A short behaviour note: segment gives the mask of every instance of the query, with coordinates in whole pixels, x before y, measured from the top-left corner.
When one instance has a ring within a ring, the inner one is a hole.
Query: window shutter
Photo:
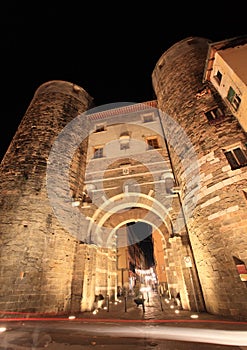
[[[227,99],[231,102],[232,102],[235,95],[235,92],[231,86],[228,91]]]
[[[234,148],[234,153],[239,163],[240,164],[242,165],[247,164],[247,158],[246,156],[240,148],[236,148],[235,150]]]
[[[225,151],[225,155],[227,159],[230,164],[232,169],[236,169],[238,166],[238,164],[233,155],[231,151],[227,151],[226,153]]]

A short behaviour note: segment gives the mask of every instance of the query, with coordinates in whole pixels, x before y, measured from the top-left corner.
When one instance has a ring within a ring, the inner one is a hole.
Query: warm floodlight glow
[[[194,319],[198,318],[199,316],[196,314],[192,314],[190,317]]]
[[[148,292],[152,289],[151,288],[150,286],[145,286],[147,287],[142,287],[140,288],[140,292]]]
[[[71,320],[75,319],[77,317],[73,316],[69,316],[68,318]]]
[[[0,333],[4,332],[8,329],[6,327],[0,327]]]

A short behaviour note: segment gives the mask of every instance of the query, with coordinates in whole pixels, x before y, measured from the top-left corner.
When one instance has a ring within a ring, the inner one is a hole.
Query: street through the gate
[[[179,350],[197,350],[199,344],[201,350],[225,350],[229,349],[234,350],[247,348],[247,321],[234,320],[227,317],[220,317],[206,313],[199,313],[181,309],[172,301],[151,290],[148,295],[144,293],[144,304],[137,306],[134,301],[134,296],[120,297],[114,302],[106,302],[96,311],[73,314],[61,315],[22,313],[8,313],[0,311],[0,350],[10,349],[15,350],[38,350],[44,348],[48,350],[85,350],[89,349],[126,350],[133,349],[137,350],[148,349],[163,350],[161,349],[171,350],[175,348]]]

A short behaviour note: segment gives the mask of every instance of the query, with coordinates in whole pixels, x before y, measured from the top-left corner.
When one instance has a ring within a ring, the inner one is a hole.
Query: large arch
[[[167,289],[168,293],[171,297],[175,297],[176,293],[180,293],[183,308],[193,310],[204,311],[204,305],[201,301],[201,295],[197,295],[196,287],[194,283],[196,279],[193,275],[193,269],[189,268],[185,263],[185,257],[192,255],[188,245],[187,239],[180,235],[174,235],[172,223],[172,215],[174,214],[161,203],[151,196],[141,193],[130,192],[128,193],[122,193],[112,197],[105,201],[101,207],[96,209],[91,218],[88,230],[88,235],[92,243],[96,245],[111,248],[117,247],[114,238],[123,228],[123,233],[126,234],[125,224],[135,221],[143,222],[152,226],[152,234],[154,246],[156,270],[165,270],[165,279],[162,283],[163,287]],[[118,240],[118,248],[126,244],[126,240]],[[161,261],[160,256],[164,259]]]
[[[103,245],[109,247],[111,246],[111,239],[114,234],[114,228],[123,226],[123,222],[128,222],[136,220],[140,220],[149,224],[162,232],[166,233],[166,240],[172,233],[172,227],[171,220],[168,209],[153,197],[142,193],[129,192],[127,193],[122,193],[110,198],[101,205],[94,213],[91,218],[88,230],[87,236],[90,237],[93,242],[99,245]],[[103,234],[104,239],[101,238]]]

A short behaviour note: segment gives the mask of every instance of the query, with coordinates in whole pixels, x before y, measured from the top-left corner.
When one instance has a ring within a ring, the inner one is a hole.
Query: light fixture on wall
[[[173,193],[176,194],[180,194],[181,192],[181,188],[178,186],[174,186],[172,189]]]
[[[80,206],[81,202],[82,202],[82,198],[80,197],[76,198],[78,197],[72,197],[72,202],[71,203],[72,207],[76,207]]]

